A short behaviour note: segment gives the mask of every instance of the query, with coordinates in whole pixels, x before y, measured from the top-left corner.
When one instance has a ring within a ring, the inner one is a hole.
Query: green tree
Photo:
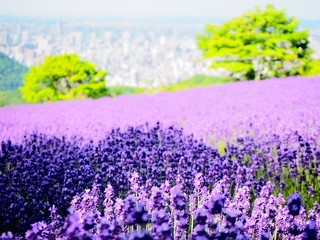
[[[308,43],[308,33],[306,30],[298,31],[298,21],[293,17],[286,16],[285,11],[276,9],[271,5],[267,5],[263,11],[256,7],[254,11],[249,11],[241,16],[228,21],[221,25],[207,25],[204,32],[196,37],[199,49],[203,51],[203,58],[213,58],[212,68],[223,68],[228,70],[233,78],[237,80],[248,79],[253,79],[258,80],[273,77],[282,77],[290,75],[301,75],[305,70],[306,64],[310,59],[312,51],[309,47]]]
[[[107,73],[101,70],[97,70],[94,64],[81,60],[80,57],[74,54],[64,54],[57,56],[47,56],[42,64],[30,68],[28,73],[24,75],[23,87],[19,89],[24,100],[28,102],[40,102],[60,100],[66,100],[76,98],[86,98],[84,97],[96,98],[107,95],[107,90],[105,86],[105,81],[104,79]]]
[[[309,76],[320,76],[320,59],[313,59],[312,61],[308,62],[305,73],[304,74],[304,75]]]
[[[22,65],[16,61],[10,58],[6,55],[0,52],[0,91],[6,91],[17,90],[22,84],[22,75],[26,73],[29,69],[27,67]]]

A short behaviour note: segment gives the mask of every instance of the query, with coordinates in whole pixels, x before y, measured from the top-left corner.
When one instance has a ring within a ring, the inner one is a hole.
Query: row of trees
[[[212,59],[211,68],[226,68],[234,80],[257,80],[275,77],[282,77],[294,75],[320,74],[320,68],[317,62],[311,60],[312,51],[309,45],[308,34],[306,30],[299,31],[297,19],[287,16],[284,11],[275,9],[272,5],[268,5],[263,11],[257,8],[227,22],[220,26],[214,25],[207,25],[205,31],[197,36],[198,47],[203,53],[203,57]],[[82,61],[79,57],[73,54],[63,54],[65,55],[45,57],[43,64],[30,68],[29,73],[24,76],[24,85],[20,90],[24,99],[28,102],[38,102],[90,97],[97,98],[108,94],[104,79],[107,72],[98,69],[92,64],[86,61]]]

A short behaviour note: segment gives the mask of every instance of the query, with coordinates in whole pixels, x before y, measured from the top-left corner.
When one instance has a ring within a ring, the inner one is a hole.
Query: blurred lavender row
[[[14,141],[21,141],[24,135],[36,131],[56,136],[74,136],[97,140],[103,138],[107,132],[114,128],[124,129],[130,126],[142,125],[146,122],[153,124],[159,121],[166,125],[174,124],[184,128],[185,134],[193,134],[198,139],[203,138],[206,142],[215,144],[221,140],[232,139],[249,133],[253,135],[274,134],[282,135],[289,132],[298,131],[318,138],[320,126],[320,100],[319,96],[320,82],[320,77],[305,78],[295,77],[280,79],[273,79],[261,82],[244,82],[189,90],[172,93],[162,93],[154,95],[121,96],[114,99],[104,98],[97,100],[90,100],[67,102],[63,102],[0,108],[0,140],[9,138]]]

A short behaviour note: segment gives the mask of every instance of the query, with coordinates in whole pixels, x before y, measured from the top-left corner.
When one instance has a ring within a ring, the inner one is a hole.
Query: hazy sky
[[[249,9],[253,9],[255,5],[262,7],[269,3],[273,3],[276,7],[286,9],[287,13],[300,19],[315,20],[320,20],[320,0],[228,0],[0,0],[0,14],[3,15],[53,17],[91,17],[95,16],[102,17],[151,17],[149,16],[161,17],[165,16],[172,17],[193,17],[197,18],[202,17],[209,18],[231,18],[240,14]]]

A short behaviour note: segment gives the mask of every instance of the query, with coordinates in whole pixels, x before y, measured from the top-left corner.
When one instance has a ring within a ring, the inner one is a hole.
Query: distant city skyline
[[[196,45],[196,34],[203,31],[206,23],[219,24],[227,20],[240,15],[250,9],[254,9],[255,5],[253,0],[244,0],[235,2],[232,9],[227,10],[230,0],[226,0],[219,4],[214,0],[199,0],[195,1],[185,0],[183,5],[181,0],[172,0],[171,6],[167,0],[163,0],[163,5],[153,0],[134,0],[134,5],[128,5],[129,0],[119,0],[111,5],[110,0],[90,0],[91,6],[83,0],[78,0],[77,5],[74,0],[56,0],[54,6],[50,0],[43,3],[38,0],[23,0],[11,0],[5,3],[0,0],[0,51],[20,63],[29,67],[42,62],[45,56],[66,53],[75,53],[82,58],[95,64],[98,68],[108,70],[106,81],[108,85],[121,85],[145,87],[160,86],[186,79],[198,74],[209,76],[224,74],[224,72],[209,70],[210,60],[203,60],[201,52]],[[287,15],[296,17],[300,20],[299,28],[309,30],[310,36],[310,45],[315,51],[313,57],[320,58],[320,19],[302,18],[306,8],[301,7],[300,15],[294,14],[296,4],[292,0],[289,10],[284,1],[278,1],[275,7],[279,9],[286,9]],[[268,1],[259,0],[259,7],[264,8]],[[311,4],[306,4],[309,8]],[[127,12],[130,7],[131,12]]]
[[[320,20],[320,16],[318,12],[320,8],[320,4],[319,0],[304,0],[302,3],[301,0],[241,0],[243,1],[229,0],[220,1],[214,0],[133,0],[54,0],[0,0],[0,15],[23,17],[55,17],[59,18],[78,17],[76,18],[99,17],[142,18],[159,17],[179,18],[183,17],[190,18],[219,18],[228,19],[240,15],[247,10],[254,9],[255,6],[262,8],[269,3],[280,9],[285,9],[288,15],[296,17],[301,20]]]

